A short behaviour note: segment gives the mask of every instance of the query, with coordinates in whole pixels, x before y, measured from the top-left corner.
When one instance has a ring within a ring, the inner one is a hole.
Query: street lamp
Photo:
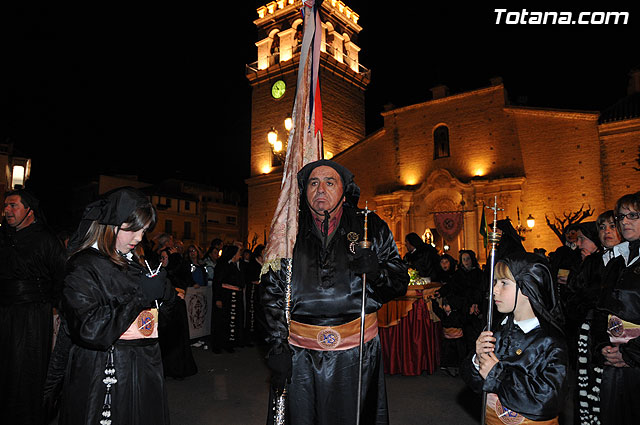
[[[515,226],[515,229],[522,240],[525,239],[524,235],[528,232],[532,231],[532,230],[535,225],[535,219],[530,213],[526,220],[526,227],[521,225],[519,205],[517,208],[517,226]]]
[[[535,226],[535,220],[534,218],[530,213],[526,220],[527,226],[530,230],[531,229]]]
[[[18,189],[23,188],[30,175],[30,160],[25,158],[13,157],[12,163],[11,174],[11,189]]]
[[[277,161],[278,162],[272,165],[281,165],[284,161],[286,157],[287,145],[287,141],[278,140],[278,133],[276,129],[272,126],[270,130],[267,135],[268,142],[270,145],[272,152],[274,156]],[[293,124],[291,116],[287,116],[284,121],[284,126],[287,132],[287,140],[288,138],[288,133],[291,131]]]

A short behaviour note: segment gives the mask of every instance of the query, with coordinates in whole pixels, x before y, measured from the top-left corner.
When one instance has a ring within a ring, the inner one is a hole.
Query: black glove
[[[271,371],[271,383],[276,393],[279,394],[284,390],[286,383],[291,383],[292,369],[292,354],[288,346],[282,346],[281,351],[277,354],[273,352],[268,355],[267,360],[267,364]]]
[[[140,279],[140,284],[144,297],[149,303],[153,303],[153,301],[163,299],[165,293],[165,289],[167,281],[167,274],[165,270],[161,270],[158,274],[150,278],[147,274],[143,274]]]
[[[354,257],[350,264],[350,268],[357,274],[363,274],[365,273],[373,275],[377,275],[379,271],[379,268],[377,256],[373,250],[367,248],[363,248],[358,246]]]

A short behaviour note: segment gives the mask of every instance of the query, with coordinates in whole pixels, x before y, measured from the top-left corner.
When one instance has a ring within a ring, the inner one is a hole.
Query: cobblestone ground
[[[261,347],[244,347],[233,353],[214,354],[201,348],[194,348],[193,352],[199,369],[198,374],[180,381],[169,378],[167,383],[172,425],[264,425],[267,412],[268,384],[268,371],[263,361],[263,353]],[[386,376],[391,425],[424,424],[474,425],[479,423],[479,398],[465,388],[463,381],[439,370],[432,375],[413,376]]]

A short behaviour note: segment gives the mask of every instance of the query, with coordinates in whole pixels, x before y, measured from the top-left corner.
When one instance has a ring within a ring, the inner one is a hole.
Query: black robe
[[[440,258],[436,249],[431,244],[425,244],[417,248],[412,252],[406,254],[404,260],[408,265],[408,267],[416,270],[420,277],[430,278],[433,282],[437,280]]]
[[[243,333],[244,329],[244,308],[243,289],[245,285],[245,281],[242,272],[239,267],[239,263],[219,261],[216,265],[213,282],[214,300],[222,302],[222,308],[217,308],[213,311],[216,316],[214,322],[213,339],[215,349],[223,348],[227,350],[233,349],[234,347],[244,345]],[[222,287],[223,284],[230,285],[241,289],[235,290]]]
[[[503,406],[529,419],[539,421],[549,420],[558,416],[564,405],[567,391],[567,377],[568,357],[564,337],[550,329],[549,331],[539,326],[525,334],[520,327],[514,324],[510,315],[506,324],[493,333],[496,340],[495,353],[499,361],[490,371],[486,379],[482,378],[472,362],[473,354],[472,352],[464,362],[461,371],[464,381],[477,393],[484,391],[496,394]]]
[[[347,236],[357,234],[361,240],[364,233],[362,216],[356,216],[356,209],[344,206],[339,224],[326,244],[309,215],[302,214],[293,256],[291,320],[314,325],[327,326],[347,323],[360,317],[362,294],[362,277],[350,270],[349,263],[354,257],[349,248],[351,242]],[[293,375],[288,398],[289,423],[297,425],[314,424],[355,424],[356,415],[359,347],[345,350],[323,351],[290,346],[293,353]],[[392,234],[384,221],[373,213],[368,216],[368,237],[377,256],[380,269],[378,275],[367,275],[367,293],[365,313],[374,313],[386,302],[406,293],[409,277],[406,265],[400,257]],[[377,336],[365,344],[363,352],[363,398],[361,424],[388,424],[388,416],[380,340]],[[288,331],[284,310],[284,300],[286,277],[286,263],[284,259],[279,270],[271,269],[262,276],[260,285],[262,302],[268,327],[268,341],[273,352],[280,346],[287,343]]]
[[[151,307],[142,294],[139,283],[141,275],[146,272],[139,264],[131,262],[125,271],[92,247],[78,253],[68,261],[63,296],[63,313],[68,326],[72,345],[70,349],[64,383],[59,421],[59,425],[99,423],[105,400],[106,389],[103,380],[108,357],[108,350],[113,347],[113,361],[117,383],[111,388],[111,418],[114,424],[140,425],[147,424],[169,424],[169,415],[160,349],[157,338],[128,341],[119,340],[121,336],[135,320],[140,312]],[[166,282],[165,295],[168,299],[160,309],[171,307],[176,291]]]
[[[618,256],[609,262],[603,274],[606,288],[605,293],[596,308],[596,316],[593,330],[592,361],[602,367],[603,358],[599,352],[603,347],[611,344],[606,333],[608,318],[608,314],[613,314],[623,320],[636,324],[640,324],[640,258],[626,267],[624,257]],[[625,362],[630,367],[623,367],[603,366],[602,383],[600,389],[600,405],[601,423],[606,424],[635,424],[640,423],[640,408],[637,403],[637,397],[640,392],[640,338],[635,338],[624,344],[619,345],[619,349]]]
[[[197,374],[197,366],[194,359],[190,343],[189,327],[185,300],[176,296],[175,302],[171,309],[161,309],[162,314],[158,330],[164,372],[165,376],[180,379]],[[185,290],[189,282],[180,273],[181,256],[176,254],[169,256],[169,262],[166,268],[167,273],[172,285],[177,288]],[[187,279],[191,277],[186,275]]]
[[[36,222],[18,231],[5,224],[0,231],[0,423],[40,424],[43,420],[43,389],[51,348],[53,332],[53,314],[52,309],[56,304],[63,278],[65,257],[63,244],[42,223]]]

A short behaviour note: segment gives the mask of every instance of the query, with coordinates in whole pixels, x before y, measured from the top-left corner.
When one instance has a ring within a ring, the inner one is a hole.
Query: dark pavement
[[[246,347],[238,349],[233,353],[214,354],[201,348],[194,348],[193,352],[199,369],[198,374],[180,381],[168,378],[167,383],[172,425],[263,425],[267,414],[268,386],[268,371],[263,361],[263,350],[259,347]],[[468,390],[460,377],[455,378],[438,369],[433,375],[410,376],[388,375],[386,380],[391,424],[396,425],[423,424],[474,425],[480,423],[479,414],[480,398]]]

